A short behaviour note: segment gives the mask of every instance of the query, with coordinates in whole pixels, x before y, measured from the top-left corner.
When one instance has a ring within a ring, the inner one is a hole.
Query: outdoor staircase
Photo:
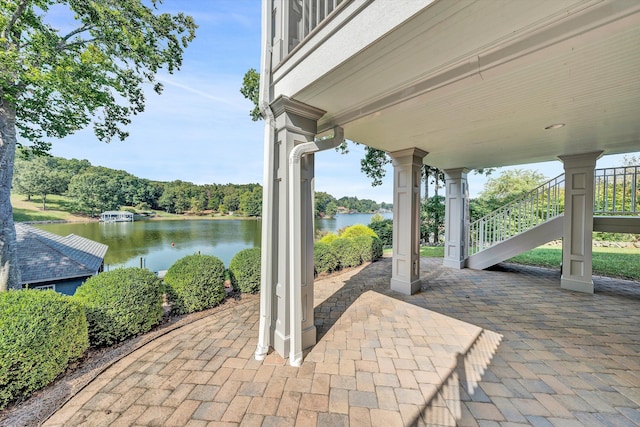
[[[474,269],[483,269],[553,240],[562,238],[564,213],[564,173],[552,179],[516,200],[496,210],[471,224],[469,228],[469,256],[466,261],[466,267]],[[594,187],[594,231],[640,233],[640,165],[627,167],[596,169]]]

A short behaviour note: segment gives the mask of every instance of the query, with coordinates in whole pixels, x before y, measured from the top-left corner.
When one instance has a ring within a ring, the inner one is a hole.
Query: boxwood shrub
[[[381,257],[383,250],[382,243],[380,239],[376,237],[363,235],[354,238],[353,240],[358,249],[362,259],[362,261],[369,262],[374,261]]]
[[[349,267],[354,267],[360,265],[362,261],[360,252],[353,239],[347,238],[338,238],[329,244],[337,256],[340,263],[340,267],[344,268]]]
[[[147,270],[134,267],[130,268],[121,268],[99,274],[90,278],[78,289],[73,297],[83,304],[89,326],[89,338],[92,346],[102,346],[111,345],[136,335],[146,332],[159,323],[163,315],[162,298],[164,287],[155,274]]]
[[[229,265],[229,272],[231,283],[234,289],[247,293],[253,293],[258,292],[260,288],[261,272],[261,249],[258,247],[243,250],[239,252],[234,256]]]
[[[340,237],[345,238],[353,238],[361,236],[365,236],[378,237],[376,233],[370,228],[364,225],[360,224],[355,224],[344,229],[340,235]]]
[[[27,396],[32,392],[48,384],[67,368],[69,362],[79,358],[89,346],[85,314],[81,306],[70,297],[60,295],[53,291],[23,290],[0,293],[0,411],[10,402]]]
[[[166,285],[167,298],[172,305],[172,311],[177,314],[184,314],[202,310],[216,305],[224,299],[225,295],[224,283],[225,279],[225,268],[223,263],[219,258],[208,255],[192,255],[181,258],[170,267],[165,276],[164,281]]]
[[[319,241],[326,244],[329,244],[335,240],[336,240],[340,237],[337,234],[333,233],[329,233],[322,237]]]
[[[376,221],[369,224],[368,227],[372,229],[382,241],[383,247],[392,247],[393,225],[393,219],[386,219],[382,221]]]
[[[337,256],[334,250],[331,245],[321,241],[314,244],[314,267],[316,273],[331,272],[337,270],[340,264]]]

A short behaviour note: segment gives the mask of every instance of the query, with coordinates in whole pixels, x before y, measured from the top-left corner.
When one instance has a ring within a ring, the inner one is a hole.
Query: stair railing
[[[469,233],[470,239],[469,256],[519,234],[562,214],[564,210],[564,191],[565,175],[561,174],[536,188],[522,197],[511,202],[470,224]]]
[[[565,176],[561,174],[538,187],[517,200],[513,201],[470,224],[469,233],[470,238],[469,255],[477,253],[558,216],[564,213],[564,188]],[[595,169],[594,178],[594,214],[601,215],[640,215],[640,166],[625,166],[621,167]]]

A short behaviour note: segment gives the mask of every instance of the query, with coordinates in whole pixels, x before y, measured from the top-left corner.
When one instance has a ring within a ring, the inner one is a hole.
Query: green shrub
[[[182,258],[175,262],[169,269],[164,279],[167,289],[167,298],[172,304],[172,312],[179,314],[184,314],[202,310],[216,305],[224,299],[225,295],[224,283],[225,279],[225,268],[223,262],[217,257],[206,255],[191,255]]]
[[[0,411],[11,401],[28,396],[32,392],[48,384],[67,368],[69,362],[80,357],[88,347],[87,321],[82,307],[72,298],[58,294],[53,291],[23,290],[0,293]]]
[[[320,242],[327,244],[329,244],[339,238],[338,234],[330,233],[322,237],[319,241]]]
[[[360,252],[353,239],[345,238],[339,238],[330,243],[331,248],[332,248],[339,260],[340,266],[344,268],[349,267],[354,267],[360,265],[362,261]]]
[[[337,270],[340,264],[338,258],[331,245],[326,243],[321,242],[317,242],[314,246],[314,267],[316,273],[331,272]]]
[[[382,255],[383,248],[382,247],[382,243],[380,239],[376,237],[368,236],[357,236],[353,240],[359,251],[362,261],[369,262],[379,259]]]
[[[360,236],[367,236],[378,237],[376,233],[370,228],[364,225],[360,224],[356,224],[346,228],[340,235],[339,237],[344,238],[354,238]]]
[[[234,256],[229,265],[229,272],[231,283],[234,289],[247,293],[254,293],[260,291],[261,269],[261,249],[259,247],[242,250]]]
[[[382,221],[376,221],[369,224],[368,227],[372,229],[382,241],[383,247],[392,247],[393,227],[393,219],[386,219]]]
[[[92,346],[100,346],[111,345],[136,335],[146,332],[159,323],[163,315],[162,300],[164,288],[160,280],[149,270],[133,268],[121,268],[99,274],[88,279],[76,292],[73,298],[81,302],[84,306],[89,326],[89,338]]]

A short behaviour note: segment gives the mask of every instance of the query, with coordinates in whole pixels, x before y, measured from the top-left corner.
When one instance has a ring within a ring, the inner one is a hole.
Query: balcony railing
[[[605,215],[633,215],[640,214],[640,166],[629,166],[623,167],[600,169],[595,170],[594,203],[594,214]]]
[[[288,18],[287,53],[289,53],[314,31],[314,30],[334,12],[340,4],[349,0],[290,0],[285,2],[288,6]]]

